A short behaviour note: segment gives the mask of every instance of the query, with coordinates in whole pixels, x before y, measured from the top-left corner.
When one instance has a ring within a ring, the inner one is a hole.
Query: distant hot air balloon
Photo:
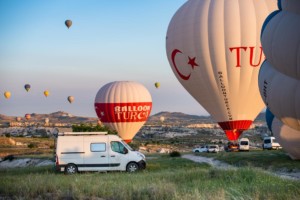
[[[24,87],[27,92],[30,90],[31,86],[29,84],[25,84],[25,86]]]
[[[5,91],[4,94],[5,98],[8,99],[11,97],[11,93],[9,91]]]
[[[30,114],[25,114],[25,119],[28,120],[32,117],[31,116]]]
[[[70,104],[71,103],[74,101],[74,97],[72,96],[68,96],[68,98],[67,98]]]
[[[49,122],[49,118],[45,118],[45,124],[48,124]]]
[[[44,94],[47,98],[48,97],[50,93],[49,92],[47,89],[45,92],[44,90]]]
[[[157,82],[154,84],[156,88],[159,88],[160,87],[160,83],[158,82]]]
[[[263,22],[270,13],[275,10],[277,1],[259,0],[224,0],[189,0],[176,12],[171,21],[168,28],[166,40],[166,49],[169,62],[174,73],[178,80],[185,88],[211,115],[225,132],[229,140],[237,140],[244,130],[248,129],[260,111],[263,109],[264,105],[259,93],[257,77],[262,60],[264,58],[260,42],[260,33]]]
[[[72,21],[70,20],[66,20],[65,22],[65,26],[66,25],[68,29],[72,26]]]
[[[22,118],[20,117],[16,117],[16,121],[19,122],[20,122]]]
[[[128,81],[115,81],[117,82],[112,82],[105,85],[99,90],[95,98],[95,110],[99,119],[105,125],[117,131],[120,137],[128,143],[132,140],[132,139],[148,118],[150,114],[152,106],[152,99],[150,94],[146,88],[141,84],[136,82]]]
[[[165,119],[162,115],[160,118],[160,122],[163,123]]]

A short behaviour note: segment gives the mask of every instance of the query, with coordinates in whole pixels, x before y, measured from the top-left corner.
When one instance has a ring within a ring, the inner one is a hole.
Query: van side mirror
[[[124,154],[127,154],[128,153],[128,149],[126,148],[124,148],[123,151]]]

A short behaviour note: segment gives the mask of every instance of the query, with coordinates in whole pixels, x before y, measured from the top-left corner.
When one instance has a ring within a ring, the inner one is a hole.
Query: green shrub
[[[31,144],[28,144],[28,148],[37,148],[37,145],[33,143],[29,143]]]
[[[180,157],[181,156],[180,152],[176,151],[173,151],[169,153],[170,157]]]

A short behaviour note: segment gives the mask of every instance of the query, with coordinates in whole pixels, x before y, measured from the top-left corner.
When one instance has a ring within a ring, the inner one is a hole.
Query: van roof
[[[58,136],[74,136],[89,135],[106,135],[109,133],[105,132],[66,132],[62,133],[58,133]]]

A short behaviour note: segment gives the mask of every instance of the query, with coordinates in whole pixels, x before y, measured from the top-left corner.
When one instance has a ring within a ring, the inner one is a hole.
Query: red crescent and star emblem
[[[176,64],[175,60],[176,56],[178,53],[183,54],[180,50],[176,49],[175,48],[172,52],[171,56],[172,62],[173,65],[178,75],[184,80],[189,80],[189,79],[191,75],[191,73],[190,73],[187,75],[182,74],[179,70]],[[196,57],[191,58],[191,57],[188,56],[189,61],[188,62],[187,64],[190,65],[193,70],[196,66],[200,66],[196,63]]]

